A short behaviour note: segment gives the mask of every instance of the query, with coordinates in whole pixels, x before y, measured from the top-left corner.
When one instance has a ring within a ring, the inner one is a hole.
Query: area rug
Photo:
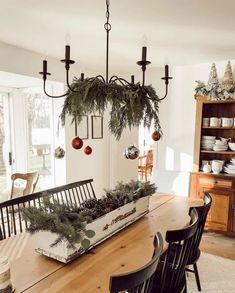
[[[200,259],[197,264],[202,288],[202,292],[215,293],[235,293],[235,261],[205,253],[201,253]],[[195,277],[193,273],[188,273],[187,278],[188,293],[194,293],[198,292]]]

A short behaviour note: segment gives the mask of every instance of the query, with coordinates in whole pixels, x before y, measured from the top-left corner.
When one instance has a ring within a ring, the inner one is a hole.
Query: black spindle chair
[[[193,272],[195,275],[198,291],[201,291],[201,287],[199,275],[197,266],[197,262],[200,256],[200,251],[199,247],[204,229],[205,224],[208,213],[210,209],[212,203],[212,199],[209,193],[206,192],[204,196],[204,204],[203,206],[195,207],[198,213],[198,217],[199,217],[197,230],[194,236],[193,237],[193,242],[189,257],[187,262],[187,266],[192,265],[193,269],[186,268],[186,271]],[[194,207],[190,208],[189,212],[190,214],[193,208]]]
[[[52,201],[56,201],[62,204],[70,206],[74,206],[79,207],[85,201],[89,199],[96,198],[94,190],[92,185],[93,179],[84,180],[72,183],[31,194],[12,199],[4,202],[0,202],[0,240],[7,238],[22,232],[26,229],[28,225],[27,221],[23,221],[21,209],[29,206],[40,207],[43,203],[43,196],[48,195]]]
[[[110,292],[113,293],[123,292],[134,293],[147,293],[151,292],[152,285],[152,281],[163,247],[163,240],[161,235],[158,231],[154,239],[154,254],[152,260],[147,264],[141,268],[135,271],[120,275],[111,276],[110,281]]]
[[[186,280],[185,273],[185,269],[192,245],[193,237],[196,231],[198,223],[198,213],[194,208],[190,214],[191,220],[189,225],[181,229],[175,230],[167,230],[165,239],[168,244],[168,247],[165,253],[161,256],[161,260],[157,268],[153,283],[152,293],[172,293],[187,292]]]

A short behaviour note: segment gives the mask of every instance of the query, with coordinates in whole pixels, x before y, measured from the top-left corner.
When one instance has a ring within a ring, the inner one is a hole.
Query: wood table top
[[[150,210],[148,214],[83,255],[68,264],[64,264],[44,256],[38,254],[34,251],[36,238],[27,233],[23,233],[0,242],[0,255],[8,255],[10,262],[12,282],[15,288],[15,293],[23,292],[42,293],[69,293],[73,292],[86,293],[91,293],[95,292],[104,293],[109,292],[109,279],[111,275],[127,272],[140,267],[147,263],[151,258],[153,250],[153,240],[155,233],[160,231],[164,239],[167,230],[177,229],[187,224],[189,218],[188,213],[189,205],[188,198],[168,196],[166,200],[159,201],[156,195],[151,197],[150,206]]]

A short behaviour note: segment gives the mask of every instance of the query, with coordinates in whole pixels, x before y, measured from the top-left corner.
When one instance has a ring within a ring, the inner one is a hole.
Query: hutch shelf
[[[196,96],[196,118],[195,129],[194,152],[194,165],[190,183],[190,199],[198,199],[203,197],[204,192],[208,191],[212,197],[213,202],[208,216],[205,228],[208,230],[225,233],[231,235],[235,235],[235,175],[223,173],[223,171],[218,174],[202,172],[202,161],[222,160],[228,163],[234,157],[235,159],[235,152],[230,150],[224,151],[202,150],[201,147],[201,136],[216,136],[217,140],[221,137],[226,138],[231,138],[231,142],[235,142],[235,127],[218,127],[202,126],[203,118],[218,117],[235,118],[235,100],[231,99],[224,101],[213,101],[206,99],[208,97]]]

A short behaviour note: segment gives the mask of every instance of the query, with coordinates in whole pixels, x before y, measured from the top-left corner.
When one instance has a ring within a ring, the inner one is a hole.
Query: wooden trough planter
[[[145,197],[141,198],[134,202],[129,203],[101,217],[90,223],[86,227],[87,229],[95,231],[95,236],[90,239],[90,246],[86,249],[82,248],[80,243],[75,245],[75,249],[67,247],[67,241],[64,241],[53,247],[49,246],[57,239],[58,235],[50,232],[41,232],[37,233],[38,239],[38,245],[36,251],[39,253],[55,259],[64,263],[66,263],[76,258],[113,235],[124,228],[137,220],[143,216],[148,212],[149,202],[150,195]]]

